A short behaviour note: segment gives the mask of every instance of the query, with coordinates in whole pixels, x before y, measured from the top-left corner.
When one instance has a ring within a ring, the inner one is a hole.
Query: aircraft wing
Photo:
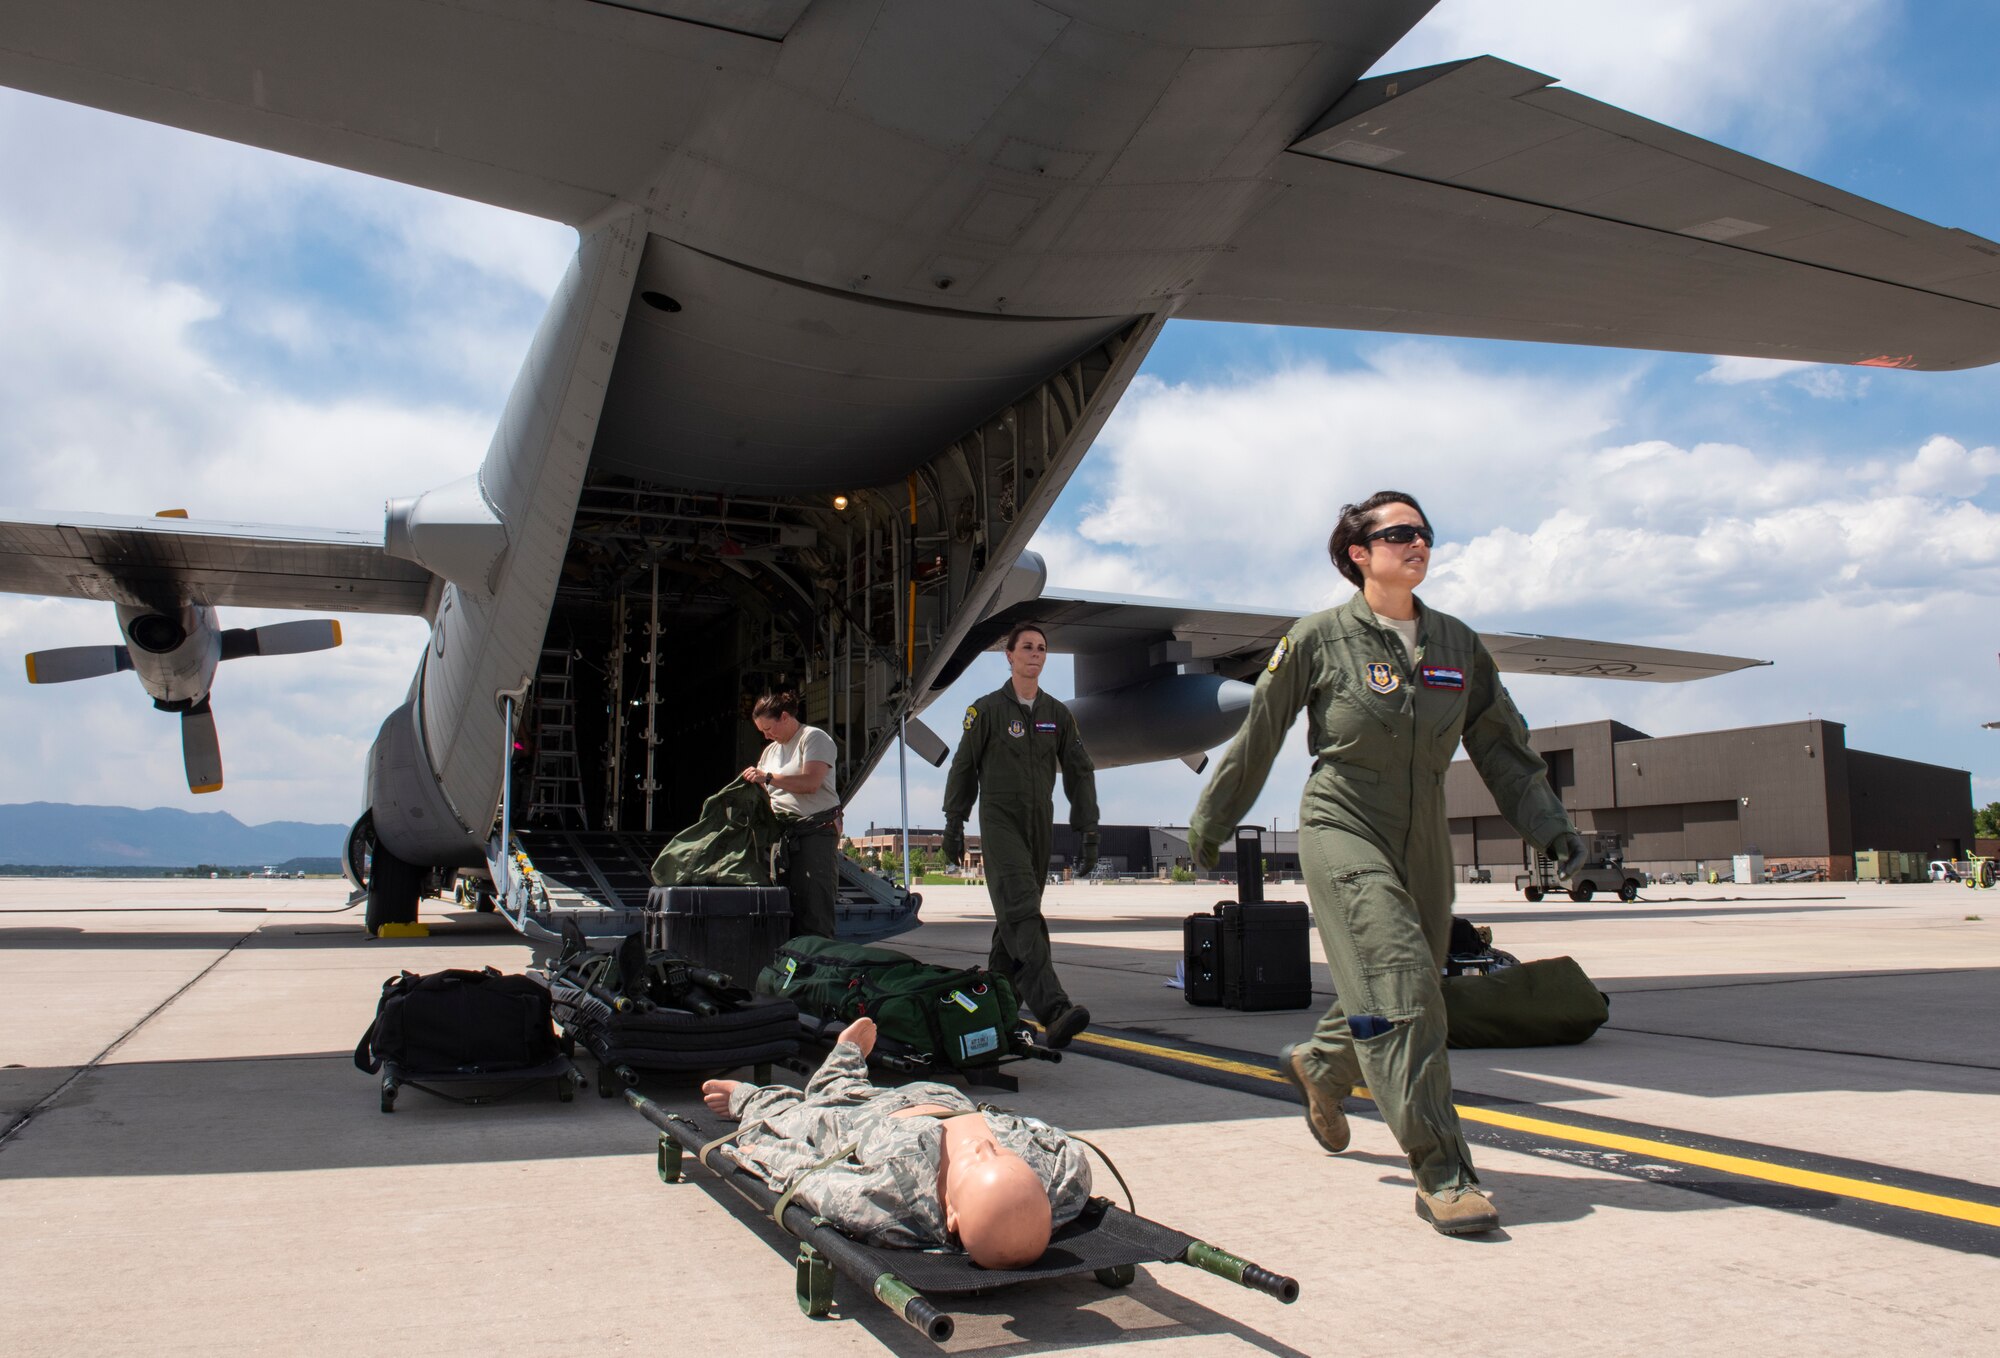
[[[573,0],[562,5],[381,0],[66,0],[61,4],[9,4],[0,34],[0,84],[575,224],[643,184],[701,108],[718,70],[768,69],[809,0]]]
[[[1301,612],[1071,591],[1051,591],[1032,601],[1013,605],[981,623],[963,645],[940,688],[955,678],[981,650],[994,649],[1016,621],[1034,621],[1044,629],[1051,651],[1087,657],[1094,673],[1123,683],[1174,666],[1252,680]],[[1772,663],[1761,660],[1619,643],[1526,634],[1481,632],[1480,636],[1501,672],[1661,682],[1687,682]]]
[[[181,601],[228,606],[417,615],[425,613],[434,578],[424,567],[386,555],[380,537],[355,531],[92,514],[0,517],[0,591],[159,606]]]
[[[1524,67],[1484,57],[1361,81],[1267,172],[1283,187],[1235,233],[1177,314],[1188,318],[1588,344],[1918,369],[1959,369],[2000,360],[2000,246],[1963,231],[1938,227],[1579,95]]]

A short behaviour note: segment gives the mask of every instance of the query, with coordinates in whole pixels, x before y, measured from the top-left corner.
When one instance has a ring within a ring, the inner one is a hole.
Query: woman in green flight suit
[[[1493,1230],[1499,1216],[1478,1183],[1453,1105],[1440,977],[1448,943],[1454,888],[1443,780],[1461,740],[1506,818],[1527,841],[1544,847],[1569,870],[1583,861],[1584,849],[1477,634],[1461,621],[1425,607],[1413,593],[1427,573],[1433,531],[1414,498],[1386,490],[1344,510],[1328,544],[1333,563],[1359,590],[1347,604],[1300,619],[1272,652],[1241,730],[1204,789],[1189,828],[1190,850],[1199,864],[1213,865],[1221,844],[1257,798],[1282,739],[1303,707],[1315,762],[1300,803],[1300,858],[1338,997],[1309,1040],[1283,1049],[1280,1070],[1301,1091],[1313,1135],[1332,1153],[1346,1149],[1348,1130],[1341,1100],[1363,1081],[1410,1162],[1418,1187],[1416,1212],[1445,1235]]]

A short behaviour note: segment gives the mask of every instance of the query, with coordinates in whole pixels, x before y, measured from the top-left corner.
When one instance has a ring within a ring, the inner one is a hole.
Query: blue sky
[[[1976,800],[2000,799],[2000,692],[2000,367],[1953,375],[1789,367],[1620,351],[1172,323],[1038,541],[1057,584],[1310,608],[1340,597],[1321,545],[1337,504],[1389,484],[1424,498],[1443,536],[1428,599],[1481,626],[1682,645],[1776,660],[1774,667],[1690,687],[1524,679],[1512,687],[1532,722],[1614,716],[1659,735],[1816,715],[1847,722],[1852,745],[1971,769]],[[475,467],[536,320],[575,243],[568,229],[416,190],[3,90],[0,97],[0,457],[13,507],[141,512],[181,505],[202,516],[376,528],[383,497],[415,493]],[[1389,70],[1488,52],[1552,74],[1567,86],[1939,223],[2000,239],[2000,36],[1991,7],[1960,0],[1658,0],[1642,9],[1587,0],[1446,0],[1381,66]],[[359,810],[362,759],[377,724],[406,687],[423,629],[410,619],[352,619],[334,656],[231,665],[216,687],[229,786],[197,803],[181,789],[177,733],[128,680],[30,690],[17,668],[0,667],[12,797],[225,809],[244,819],[346,820]],[[108,607],[0,597],[0,647],[14,651],[116,640]],[[1199,780],[1176,763],[1104,775],[1107,818],[1182,822]],[[1295,750],[1282,759],[1255,814],[1291,825],[1304,763]],[[895,819],[894,759],[853,800],[856,823]],[[914,765],[914,819],[934,821],[942,776]],[[1002,673],[988,658],[934,712],[953,712]]]

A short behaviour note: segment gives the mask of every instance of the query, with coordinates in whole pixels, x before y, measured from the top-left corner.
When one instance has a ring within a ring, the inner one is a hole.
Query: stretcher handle
[[[877,1299],[900,1316],[905,1322],[935,1343],[942,1344],[950,1340],[955,1332],[955,1319],[893,1273],[884,1272],[877,1277],[872,1290]]]
[[[1300,1289],[1297,1280],[1277,1274],[1203,1242],[1196,1242],[1189,1245],[1182,1257],[1183,1262],[1251,1289],[1263,1292],[1286,1304],[1296,1302]]]

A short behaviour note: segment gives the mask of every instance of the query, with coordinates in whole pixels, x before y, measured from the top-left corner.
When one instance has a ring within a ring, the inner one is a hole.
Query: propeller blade
[[[216,724],[208,701],[204,700],[199,707],[182,712],[182,733],[184,762],[189,790],[194,793],[206,793],[220,790],[224,782]]]
[[[28,681],[33,684],[43,684],[67,682],[111,674],[132,669],[127,648],[122,645],[105,645],[51,649],[27,654],[25,658]]]
[[[307,619],[267,625],[253,629],[232,628],[224,631],[221,659],[227,660],[249,656],[265,656],[295,654],[330,649],[342,644],[341,628],[336,619]]]

